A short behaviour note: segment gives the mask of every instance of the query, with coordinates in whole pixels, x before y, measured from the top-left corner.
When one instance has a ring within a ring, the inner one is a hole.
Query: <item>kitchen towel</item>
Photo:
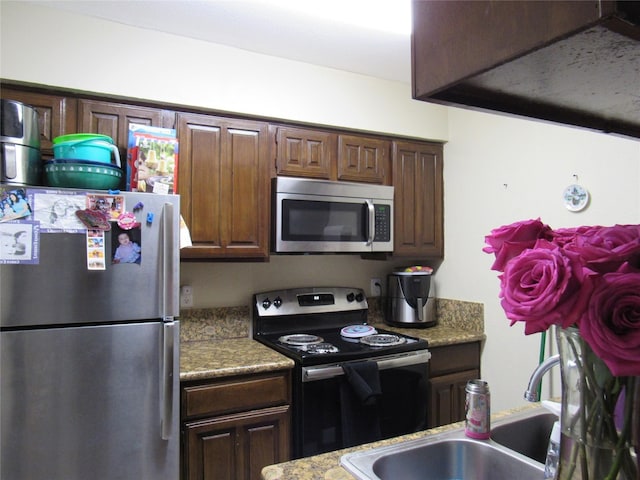
[[[344,377],[340,387],[341,407],[341,420],[343,443],[343,447],[348,447],[370,442],[381,439],[380,418],[378,400],[381,394],[381,387],[377,362],[366,361],[343,364]]]

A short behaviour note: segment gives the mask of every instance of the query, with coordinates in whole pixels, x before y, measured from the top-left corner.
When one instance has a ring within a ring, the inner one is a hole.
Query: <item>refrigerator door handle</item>
[[[173,423],[172,423],[174,404],[173,390],[174,376],[174,355],[175,351],[174,336],[175,322],[163,322],[163,337],[162,360],[161,373],[162,377],[161,382],[161,397],[160,401],[161,409],[161,435],[163,440],[169,440],[173,434]]]
[[[176,296],[175,274],[176,274],[173,255],[176,247],[174,237],[174,205],[171,203],[165,203],[162,212],[162,253],[162,279],[160,283],[162,289],[161,296],[161,306],[163,318],[167,321],[172,321],[176,310],[175,298]]]
[[[176,325],[174,320],[175,304],[175,273],[173,253],[176,246],[174,240],[174,206],[170,203],[165,203],[162,212],[162,266],[161,295],[163,323],[162,357],[161,374],[161,435],[163,440],[169,440],[173,434],[173,411],[175,407],[173,394],[174,374],[174,365],[175,343],[174,336]]]

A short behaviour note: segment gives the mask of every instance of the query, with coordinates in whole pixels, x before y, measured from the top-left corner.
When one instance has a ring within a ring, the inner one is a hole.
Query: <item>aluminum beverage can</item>
[[[465,434],[471,438],[480,439],[488,439],[490,436],[490,393],[488,383],[478,379],[467,381],[466,390],[466,397],[465,408],[466,412],[465,427]]]

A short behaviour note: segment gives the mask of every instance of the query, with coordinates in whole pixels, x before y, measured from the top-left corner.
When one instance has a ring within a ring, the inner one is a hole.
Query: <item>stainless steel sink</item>
[[[543,477],[544,467],[543,463],[549,436],[542,438],[542,431],[547,427],[538,427],[538,423],[546,424],[550,420],[547,416],[551,416],[551,426],[556,417],[540,409],[530,412],[513,415],[495,422],[494,435],[496,430],[500,441],[513,446],[514,450],[494,439],[481,441],[468,438],[461,429],[407,441],[388,446],[344,455],[341,459],[342,466],[360,480],[460,480],[471,479],[475,480],[500,479],[538,480]],[[531,446],[539,441],[544,455],[540,461],[537,448]],[[531,434],[531,440],[523,442],[516,437],[527,437]],[[539,458],[534,459],[526,455],[532,450]],[[523,452],[516,451],[515,447],[519,448]]]
[[[520,453],[541,463],[545,462],[548,443],[552,428],[554,423],[559,418],[557,416],[544,410],[537,410],[528,414],[517,416],[497,425],[492,428],[491,439],[501,445]]]

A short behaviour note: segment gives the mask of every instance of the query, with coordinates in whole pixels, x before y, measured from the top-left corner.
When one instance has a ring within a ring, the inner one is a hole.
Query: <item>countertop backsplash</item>
[[[252,334],[251,329],[251,309],[248,305],[238,307],[223,307],[203,309],[183,309],[180,313],[181,328],[180,335],[181,341],[222,340],[232,338],[250,338]],[[436,316],[438,324],[465,331],[484,332],[484,305],[481,303],[437,298],[436,303]],[[368,317],[370,324],[383,326],[384,320],[383,297],[370,297]]]

